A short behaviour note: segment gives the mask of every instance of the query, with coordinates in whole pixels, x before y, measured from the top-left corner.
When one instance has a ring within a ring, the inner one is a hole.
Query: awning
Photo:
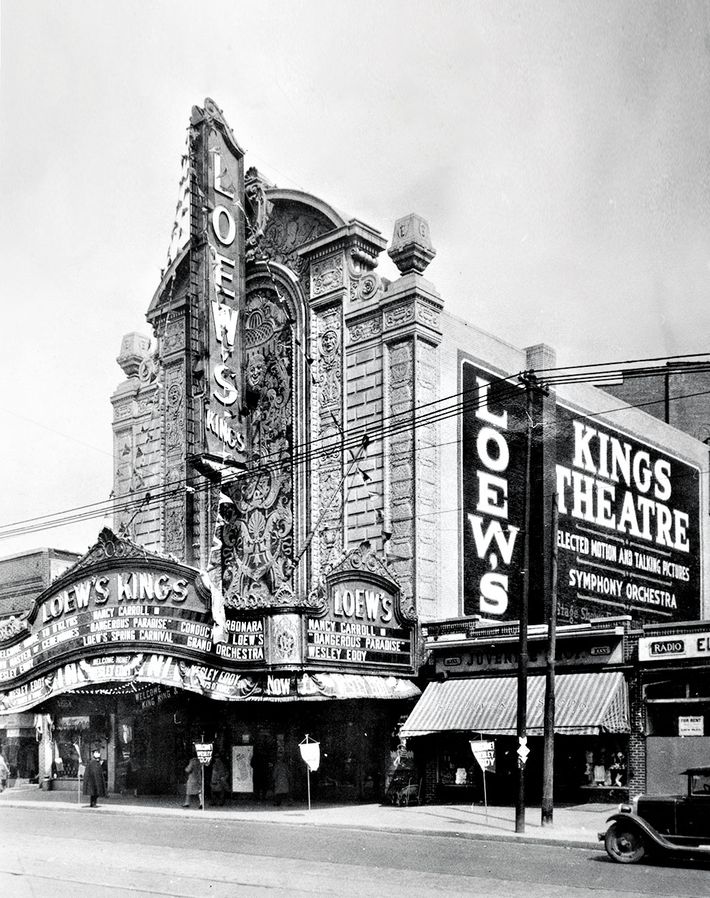
[[[517,735],[517,677],[452,679],[430,683],[400,731],[402,738],[449,731],[459,731],[495,735]],[[562,674],[555,677],[556,711],[554,733],[566,735],[594,735],[605,732],[616,733],[630,733],[628,695],[623,673],[617,672]],[[527,683],[527,734],[533,736],[543,735],[545,676],[529,676]]]

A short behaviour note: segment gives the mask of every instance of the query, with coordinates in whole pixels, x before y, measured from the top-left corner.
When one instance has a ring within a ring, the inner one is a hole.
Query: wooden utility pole
[[[533,386],[534,375],[526,371],[522,376],[526,392],[526,447],[523,564],[523,585],[521,598],[519,630],[517,713],[518,757],[518,790],[515,817],[515,833],[525,833],[525,778],[527,755],[527,688],[528,666],[528,622],[529,614],[530,552],[531,488],[531,475]]]
[[[554,494],[552,502],[550,597],[548,611],[548,634],[544,715],[543,783],[541,810],[541,826],[552,825],[553,821],[554,799],[553,789],[554,779],[554,736],[555,714],[555,666],[556,644],[557,602],[557,566],[558,496]]]

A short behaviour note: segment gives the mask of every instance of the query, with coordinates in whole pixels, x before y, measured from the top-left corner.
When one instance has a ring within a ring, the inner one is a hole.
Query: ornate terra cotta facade
[[[436,603],[438,542],[433,520],[439,473],[436,424],[413,428],[414,406],[434,399],[438,385],[436,358],[442,302],[420,273],[433,255],[426,222],[413,215],[401,220],[390,253],[404,275],[394,286],[377,275],[378,257],[387,244],[379,232],[305,192],[275,188],[254,167],[244,171],[243,154],[217,105],[207,99],[192,115],[168,262],[147,313],[154,339],[128,334],[118,360],[128,378],[114,394],[116,528],[149,550],[173,557],[204,573],[211,583],[214,632],[204,663],[254,678],[255,688],[239,700],[391,699],[380,729],[388,734],[402,710],[401,700],[417,696],[416,607]],[[249,658],[233,649],[241,623],[258,621],[264,652]],[[339,612],[333,582],[341,583]]]
[[[242,452],[237,464],[205,449],[201,441],[209,398],[210,340],[203,337],[217,319],[208,306],[222,301],[221,284],[210,287],[210,257],[205,254],[211,226],[218,238],[231,236],[228,210],[219,219],[209,200],[212,161],[201,152],[215,130],[223,136],[218,173],[227,168],[224,156],[231,149],[238,172],[242,155],[218,108],[210,101],[193,113],[185,177],[189,182],[190,212],[176,217],[191,221],[190,240],[175,250],[148,312],[155,338],[153,351],[135,335],[127,336],[119,361],[130,378],[114,395],[118,509],[125,496],[130,512],[117,511],[117,526],[131,520],[131,534],[149,547],[176,556],[208,572],[227,610],[267,613],[267,627],[283,627],[282,615],[293,612],[295,647],[288,663],[303,664],[303,617],[322,608],[328,574],[350,549],[365,541],[390,558],[388,569],[402,587],[403,601],[412,609],[436,603],[439,546],[433,519],[439,487],[437,423],[413,424],[414,408],[437,397],[440,297],[420,275],[434,254],[425,220],[412,214],[399,221],[389,253],[403,274],[394,285],[379,278],[376,260],[387,244],[379,232],[306,193],[275,188],[250,167],[241,186],[230,179],[228,194],[237,197],[236,242],[243,242],[228,267],[236,312],[233,341],[217,347],[228,366],[236,400],[226,411]],[[155,413],[156,427],[143,443],[142,406]],[[161,498],[136,505],[141,489],[154,490]]]
[[[387,244],[378,231],[304,192],[278,189],[250,167],[220,109],[210,100],[192,110],[167,261],[147,313],[153,336],[130,333],[122,341],[118,362],[127,377],[114,392],[114,532],[104,530],[95,546],[37,599],[20,626],[0,631],[0,714],[39,709],[40,775],[58,788],[72,779],[92,745],[106,754],[111,788],[173,791],[190,744],[206,732],[231,764],[234,791],[264,791],[257,764],[284,752],[295,769],[298,742],[307,732],[323,746],[323,794],[360,798],[382,792],[393,731],[420,691],[413,681],[419,665],[416,637],[418,608],[436,603],[439,544],[434,519],[439,473],[436,423],[415,422],[415,408],[437,396],[440,298],[420,274],[433,254],[426,223],[415,215],[399,221],[390,253],[403,275],[392,285],[377,274],[378,257]]]

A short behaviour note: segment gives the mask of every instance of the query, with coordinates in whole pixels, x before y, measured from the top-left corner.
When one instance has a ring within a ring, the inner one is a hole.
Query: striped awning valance
[[[447,731],[459,731],[495,735],[515,735],[517,731],[517,677],[504,677],[453,679],[429,684],[401,730],[403,738]],[[629,717],[628,694],[623,674],[618,672],[559,674],[555,680],[556,709],[555,733],[571,735],[592,735],[604,732],[629,733]],[[527,710],[527,733],[531,736],[543,735],[545,676],[529,676],[528,681]]]

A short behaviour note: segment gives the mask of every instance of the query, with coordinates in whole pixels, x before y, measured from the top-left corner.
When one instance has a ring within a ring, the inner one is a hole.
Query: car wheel
[[[611,825],[607,831],[605,838],[605,848],[610,858],[621,863],[637,863],[646,855],[646,846],[642,835],[635,827],[616,822]]]

